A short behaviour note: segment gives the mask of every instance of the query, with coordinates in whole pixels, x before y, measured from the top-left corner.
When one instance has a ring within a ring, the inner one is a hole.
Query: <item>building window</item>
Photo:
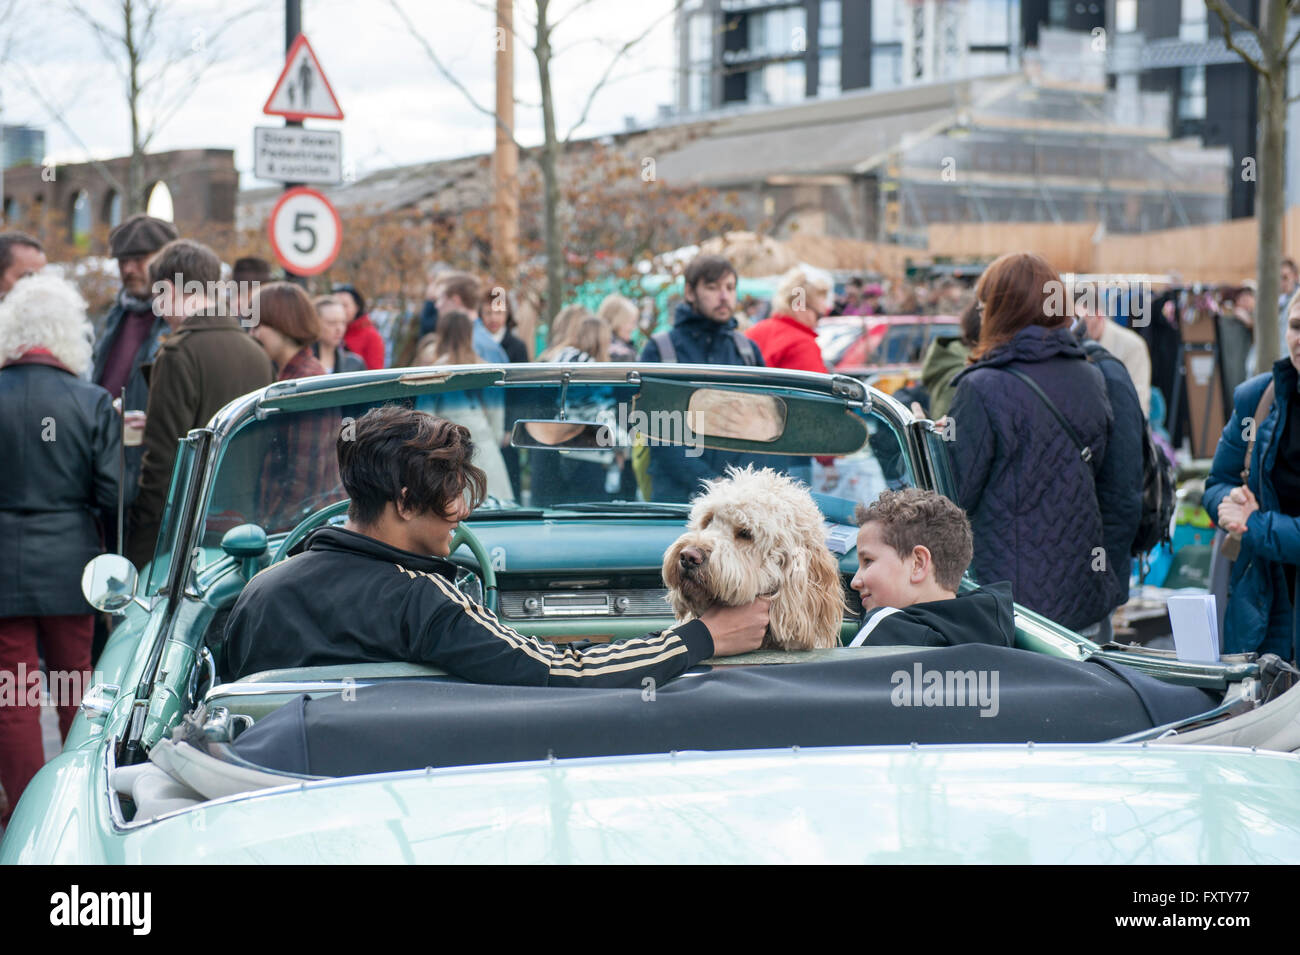
[[[89,194],[84,190],[80,190],[75,196],[71,210],[71,238],[74,244],[81,248],[85,248],[89,243],[91,227],[91,212]]]
[[[897,45],[887,45],[885,46],[873,46],[871,65],[871,89],[891,89],[902,85],[902,48]]]
[[[782,104],[796,102],[806,98],[806,74],[805,65],[802,59],[766,64],[749,72],[748,93],[748,101],[753,104]]]
[[[711,62],[713,54],[713,38],[714,34],[711,16],[707,13],[694,14],[689,20],[689,58],[692,63]]]
[[[1205,66],[1187,67],[1181,69],[1181,80],[1178,107],[1178,118],[1183,121],[1196,121],[1205,119],[1207,106]]]
[[[1208,38],[1207,8],[1204,0],[1181,0],[1181,15],[1179,35],[1180,40],[1205,42]]]
[[[1115,0],[1115,28],[1117,33],[1128,33],[1137,31],[1137,0]]]
[[[842,42],[842,0],[821,0],[820,9],[818,45],[824,49],[838,49]]]
[[[839,50],[831,52],[823,51],[819,57],[818,96],[834,96],[841,92],[841,59]]]
[[[748,51],[752,54],[782,55],[801,51],[807,47],[806,25],[806,11],[802,6],[773,9],[749,14],[748,22]],[[797,37],[803,41],[796,44]]]
[[[692,112],[704,111],[712,108],[710,73],[707,64],[692,69],[688,77],[688,110]]]
[[[1013,24],[1013,8],[1019,4],[1011,4],[1003,0],[970,0],[966,14],[967,39],[970,46],[1010,46],[1019,32],[1019,20],[1017,15]]]
[[[891,0],[873,0],[871,14],[871,36],[873,44],[889,43],[902,43],[902,25],[900,16],[901,10],[905,5]]]
[[[104,222],[111,228],[120,224],[122,220],[122,197],[116,190],[110,190],[104,204],[103,217]]]

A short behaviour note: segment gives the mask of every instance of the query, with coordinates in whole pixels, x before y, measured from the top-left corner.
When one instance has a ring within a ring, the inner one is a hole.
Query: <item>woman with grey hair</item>
[[[6,467],[0,470],[0,561],[6,581],[0,592],[0,679],[11,679],[31,704],[33,676],[40,672],[39,646],[50,674],[61,676],[49,684],[70,690],[69,698],[55,700],[62,735],[68,732],[90,673],[94,614],[79,590],[83,566],[103,550],[96,510],[111,514],[117,503],[121,421],[106,390],[85,380],[92,359],[91,332],[84,302],[73,285],[54,275],[41,274],[20,280],[0,304],[0,447],[5,448]],[[0,706],[0,781],[12,807],[44,760],[38,705]]]

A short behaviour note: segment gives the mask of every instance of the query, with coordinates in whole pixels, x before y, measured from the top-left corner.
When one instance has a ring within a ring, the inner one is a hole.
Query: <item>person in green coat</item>
[[[978,340],[980,329],[980,313],[977,301],[968,307],[961,317],[962,334],[958,337],[944,336],[932,341],[924,357],[921,375],[921,382],[929,396],[929,417],[935,421],[947,414],[955,393],[952,380],[966,365],[971,348]]]

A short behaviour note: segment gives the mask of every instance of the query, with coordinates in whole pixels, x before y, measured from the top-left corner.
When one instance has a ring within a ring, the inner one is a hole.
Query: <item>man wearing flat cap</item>
[[[147,407],[149,385],[140,368],[153,360],[168,326],[164,319],[155,313],[148,275],[149,262],[163,246],[179,236],[176,228],[169,222],[142,214],[136,214],[125,220],[109,234],[110,252],[117,261],[123,286],[105,320],[104,330],[95,348],[92,379],[116,399],[126,386],[125,411],[141,412],[128,419],[124,489],[128,507],[134,498],[139,479],[143,450],[140,440],[144,428],[140,419]],[[106,522],[110,536],[116,536],[116,523]]]

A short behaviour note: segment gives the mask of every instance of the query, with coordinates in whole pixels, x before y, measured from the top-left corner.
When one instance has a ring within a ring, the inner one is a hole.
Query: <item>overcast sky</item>
[[[307,120],[308,127],[342,130],[345,162],[360,176],[389,166],[491,151],[494,133],[491,119],[468,105],[465,96],[442,78],[388,0],[303,0],[303,27],[347,118],[341,122]],[[56,0],[13,0],[21,13],[0,26],[10,45],[8,62],[0,67],[0,107],[4,123],[43,126],[46,131],[47,159],[66,163],[128,154],[130,127],[123,82],[92,32]],[[243,188],[253,187],[251,145],[254,126],[283,123],[260,112],[284,63],[284,9],[276,0],[254,4],[258,9],[216,37],[230,11],[245,8],[238,0],[164,0],[158,50],[217,50],[222,54],[182,107],[164,125],[149,150],[201,147],[234,148]],[[559,49],[553,70],[558,130],[563,136],[577,119],[588,94],[619,46],[658,22],[646,40],[623,59],[595,103],[578,137],[622,130],[626,115],[645,122],[673,98],[672,0],[593,0],[560,26],[552,43]],[[397,0],[438,55],[481,104],[491,107],[494,97],[494,15],[473,0]],[[518,140],[526,146],[541,141],[541,127],[536,62],[529,49],[516,39],[515,60]],[[84,0],[84,6],[120,30],[120,0]],[[190,59],[172,71],[163,106],[174,103]],[[526,36],[534,2],[517,2],[515,30]],[[580,0],[554,0],[561,15]],[[55,120],[60,112],[71,132]]]

